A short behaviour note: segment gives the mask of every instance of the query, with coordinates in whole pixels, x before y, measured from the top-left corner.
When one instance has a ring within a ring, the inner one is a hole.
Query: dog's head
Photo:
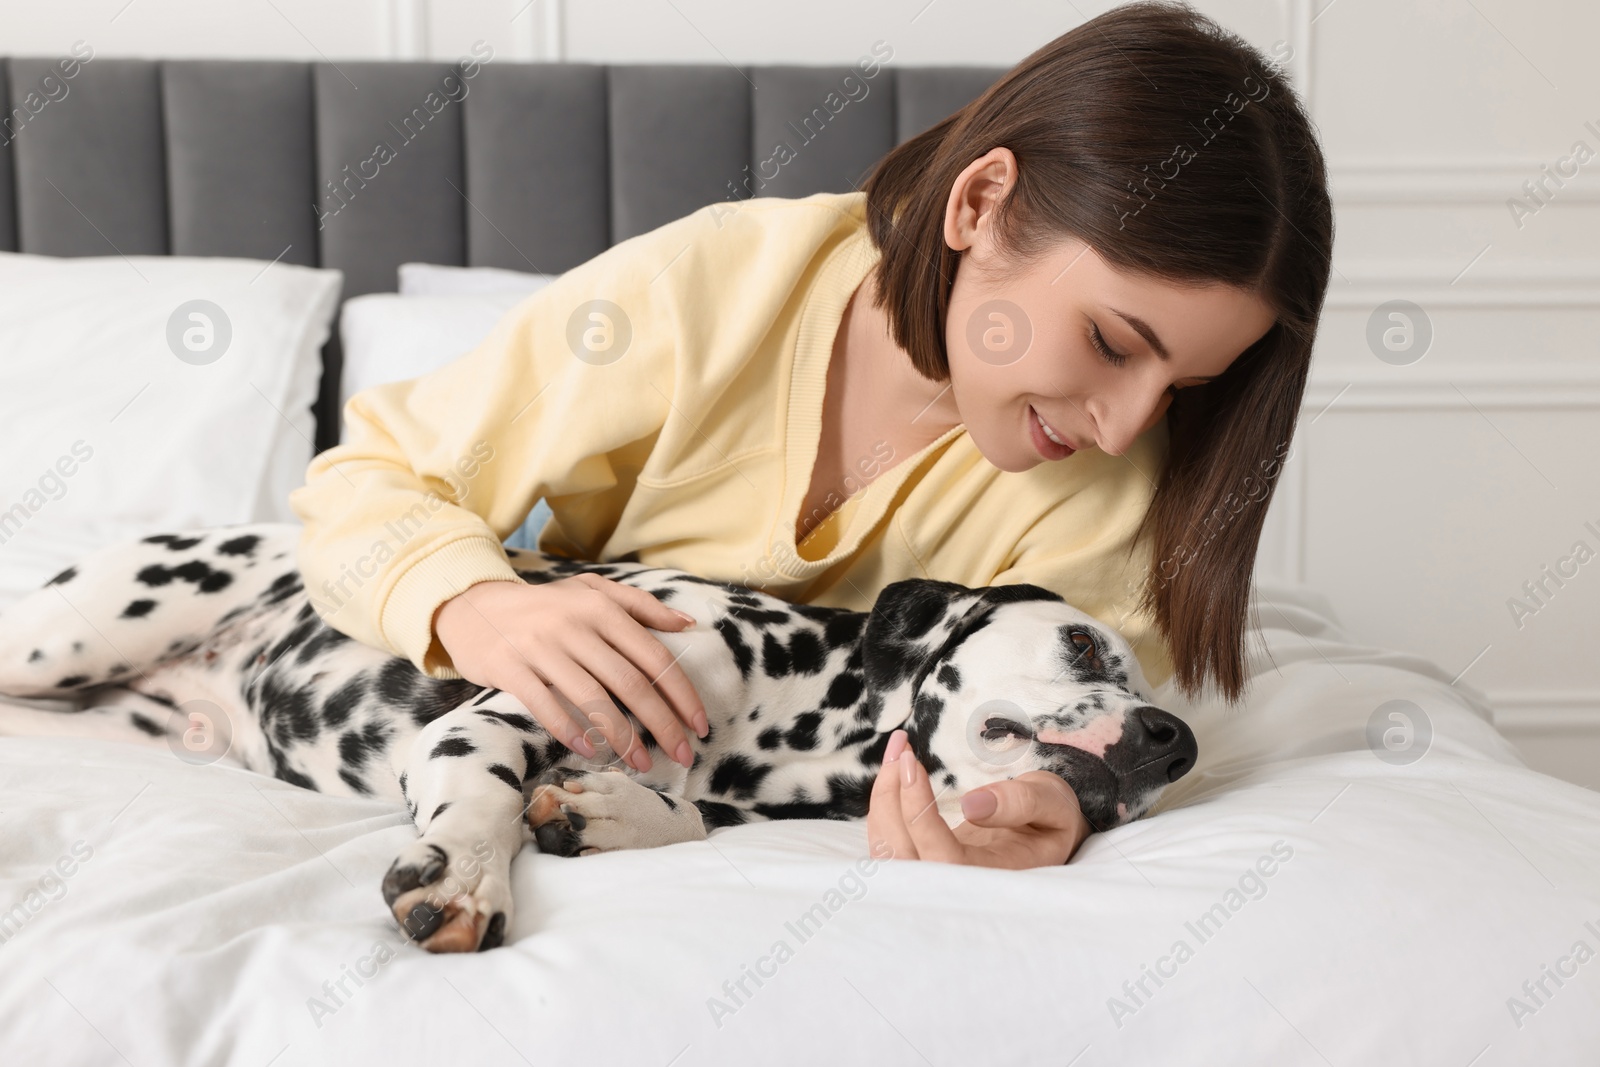
[[[926,768],[937,793],[951,775],[961,790],[1038,769],[1054,772],[1072,784],[1090,826],[1102,831],[1144,815],[1166,787],[1193,767],[1198,752],[1194,736],[1183,720],[1149,703],[1147,683],[1127,641],[1116,631],[1036,585],[1013,585],[974,589],[941,581],[910,579],[888,585],[877,599],[863,636],[863,664],[877,710],[879,733],[905,726],[913,749]],[[949,789],[940,801],[959,800],[958,791]]]

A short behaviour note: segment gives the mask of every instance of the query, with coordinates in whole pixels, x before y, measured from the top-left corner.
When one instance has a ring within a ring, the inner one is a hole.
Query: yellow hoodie
[[[1127,636],[1152,686],[1172,676],[1168,650],[1150,618],[1130,610],[1152,561],[1147,540],[1128,547],[1150,501],[1169,439],[1163,419],[1117,458],[1093,449],[1016,474],[995,469],[959,425],[911,456],[895,456],[886,444],[858,463],[871,481],[797,546],[794,532],[817,454],[827,368],[845,304],[879,257],[866,227],[864,193],[718,203],[612,247],[523,300],[477,348],[431,374],[358,392],[345,403],[346,441],[315,456],[289,503],[305,524],[297,559],[318,614],[341,633],[402,656],[436,679],[461,677],[430,630],[435,608],[480,580],[516,578],[501,546],[542,496],[554,514],[538,540],[545,552],[600,561],[628,559],[755,587],[790,602],[868,610],[885,584],[919,575],[974,587],[1027,582],[1049,589]]]

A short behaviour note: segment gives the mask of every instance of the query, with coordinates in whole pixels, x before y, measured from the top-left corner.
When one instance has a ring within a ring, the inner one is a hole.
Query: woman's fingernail
[[[684,612],[673,609],[674,613],[688,626],[694,626],[697,622],[695,617]]]
[[[961,805],[964,816],[969,820],[986,818],[994,814],[998,807],[998,800],[993,791],[985,789],[978,789],[965,794],[961,799]]]
[[[694,720],[697,736],[703,739],[707,736],[709,731],[708,720],[706,715],[703,711],[696,714]]]
[[[681,742],[676,751],[676,760],[681,764],[687,768],[691,766],[693,761],[693,755],[690,743],[686,740]]]
[[[908,750],[901,754],[899,758],[902,767],[903,783],[908,786],[913,784],[916,776],[917,762],[913,753]]]
[[[651,768],[652,762],[647,753],[641,748],[635,750],[632,760],[632,765],[641,772],[646,772]]]
[[[895,760],[904,749],[907,742],[907,732],[902,729],[897,729],[891,733],[886,749],[884,757],[885,762]]]
[[[574,737],[569,743],[569,747],[586,758],[593,758],[597,751],[584,735],[580,734]]]

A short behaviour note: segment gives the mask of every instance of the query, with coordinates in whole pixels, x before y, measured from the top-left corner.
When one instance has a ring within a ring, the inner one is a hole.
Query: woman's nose
[[[1172,394],[1163,387],[1153,398],[1147,390],[1130,389],[1112,397],[1102,407],[1102,417],[1096,420],[1098,431],[1098,448],[1110,455],[1120,455],[1140,436],[1156,424],[1164,415],[1172,399]]]

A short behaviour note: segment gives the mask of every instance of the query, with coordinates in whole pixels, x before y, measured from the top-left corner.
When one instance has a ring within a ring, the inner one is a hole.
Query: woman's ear
[[[959,254],[974,247],[978,240],[980,224],[986,219],[992,235],[995,209],[1013,190],[1017,180],[1019,165],[1013,152],[1005,146],[996,146],[969,164],[954,180],[947,198],[943,234],[946,245]],[[992,246],[994,239],[991,235],[987,242]],[[992,247],[981,250],[994,253]]]

